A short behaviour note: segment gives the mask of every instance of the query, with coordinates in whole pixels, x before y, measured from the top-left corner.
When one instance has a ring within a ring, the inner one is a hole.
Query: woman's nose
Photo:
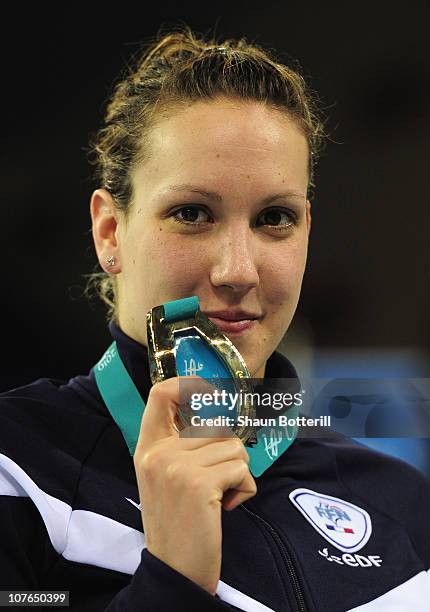
[[[243,292],[259,285],[259,280],[258,261],[257,263],[258,251],[257,246],[249,229],[239,228],[235,228],[227,233],[223,233],[222,238],[216,241],[211,272],[211,282],[215,287],[224,286],[228,286],[237,291]]]

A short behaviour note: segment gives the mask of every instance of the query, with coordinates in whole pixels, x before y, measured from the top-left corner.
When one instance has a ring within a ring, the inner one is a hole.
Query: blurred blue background
[[[355,436],[356,440],[381,452],[393,455],[408,462],[430,476],[430,439],[426,437],[405,435],[405,437],[387,437],[387,430],[394,428],[392,422],[394,418],[400,431],[408,426],[412,432],[420,433],[421,412],[423,408],[428,414],[427,421],[430,421],[429,398],[423,396],[420,402],[406,404],[408,395],[414,387],[414,381],[421,371],[424,377],[426,366],[424,357],[414,353],[391,350],[356,353],[349,351],[341,355],[336,351],[322,351],[322,354],[317,355],[315,373],[318,378],[342,378],[375,379],[381,381],[379,386],[391,397],[386,410],[378,422],[370,423],[367,417],[368,435],[361,437]],[[381,431],[381,437],[377,437],[377,431]],[[396,406],[396,400],[400,402],[401,406]]]

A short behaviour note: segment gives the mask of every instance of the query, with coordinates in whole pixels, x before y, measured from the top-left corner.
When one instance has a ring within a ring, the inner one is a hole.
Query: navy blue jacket
[[[218,611],[228,610],[267,611],[321,611],[430,610],[430,482],[413,468],[399,461],[321,429],[321,436],[300,437],[257,480],[258,494],[232,511],[222,511],[223,545],[221,578],[215,598],[146,550],[133,462],[120,431],[103,402],[91,371],[88,375],[77,376],[66,382],[46,378],[0,395],[0,590],[69,590],[71,609],[83,611]],[[123,333],[113,322],[109,327],[123,361],[146,403],[150,385],[146,348]],[[266,377],[295,377],[295,370],[287,359],[275,351],[267,362]]]

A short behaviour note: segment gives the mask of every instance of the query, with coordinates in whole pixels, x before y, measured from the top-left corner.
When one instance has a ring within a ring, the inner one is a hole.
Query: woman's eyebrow
[[[222,197],[219,193],[212,191],[208,191],[197,186],[189,184],[179,184],[177,185],[173,185],[169,187],[169,191],[186,191],[199,194],[207,198],[218,202],[222,202]],[[261,203],[264,205],[266,205],[276,200],[283,198],[290,197],[299,198],[305,200],[307,195],[293,190],[287,190],[287,191],[264,198]]]
[[[175,185],[169,187],[169,191],[186,191],[193,192],[213,200],[221,202],[223,198],[217,192],[209,191],[205,190],[193,185],[189,184],[181,184]]]

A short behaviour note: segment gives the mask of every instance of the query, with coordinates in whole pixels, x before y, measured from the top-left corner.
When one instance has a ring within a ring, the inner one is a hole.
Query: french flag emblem
[[[352,528],[338,527],[334,525],[326,523],[326,527],[327,529],[339,532],[345,533],[349,533],[353,534],[354,532],[354,530]]]

